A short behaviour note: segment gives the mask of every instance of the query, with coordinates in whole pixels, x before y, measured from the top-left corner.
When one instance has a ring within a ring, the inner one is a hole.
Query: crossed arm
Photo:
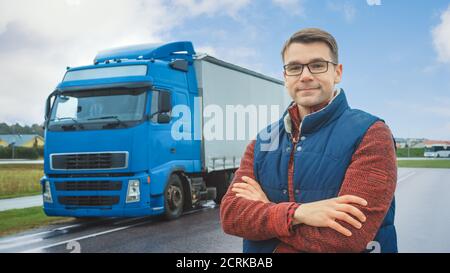
[[[395,153],[389,128],[383,122],[377,122],[369,129],[353,157],[344,179],[338,197],[311,203],[299,204],[288,202],[276,204],[267,199],[258,182],[254,180],[253,167],[253,157],[254,141],[248,146],[241,165],[229,190],[222,200],[221,211],[222,225],[225,232],[252,240],[263,240],[277,237],[282,243],[277,248],[277,252],[359,252],[364,250],[366,246],[375,236],[391,204],[395,189],[397,171]],[[288,211],[295,207],[295,212],[290,215]],[[287,218],[292,216],[292,222]]]

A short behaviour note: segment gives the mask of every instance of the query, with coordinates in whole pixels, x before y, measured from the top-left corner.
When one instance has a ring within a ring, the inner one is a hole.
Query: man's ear
[[[336,67],[335,72],[335,76],[334,83],[336,84],[341,82],[342,78],[343,68],[342,64],[338,64]]]

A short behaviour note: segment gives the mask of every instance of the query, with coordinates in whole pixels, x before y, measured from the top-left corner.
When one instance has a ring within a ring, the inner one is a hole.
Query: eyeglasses
[[[328,71],[328,64],[330,63],[334,65],[338,65],[336,63],[329,61],[316,61],[306,64],[300,64],[296,63],[284,65],[283,67],[286,75],[289,76],[296,76],[301,75],[305,66],[307,66],[311,74],[317,74],[324,73]]]

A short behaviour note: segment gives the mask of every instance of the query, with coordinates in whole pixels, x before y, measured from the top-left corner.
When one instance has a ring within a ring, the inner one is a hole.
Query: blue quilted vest
[[[294,184],[295,202],[300,203],[307,203],[337,197],[347,169],[354,153],[369,127],[380,119],[360,110],[351,109],[348,105],[344,91],[342,89],[328,106],[321,110],[304,117],[301,126],[301,135],[294,154]],[[294,147],[284,121],[289,111],[285,111],[281,119],[258,134],[254,151],[254,172],[268,198],[274,203],[289,202],[288,191],[288,167],[291,151]],[[397,242],[394,224],[395,200],[393,200],[386,216],[374,240],[380,244],[381,252],[397,252]],[[243,240],[243,252],[273,252],[280,241],[275,238],[269,240],[259,241]]]

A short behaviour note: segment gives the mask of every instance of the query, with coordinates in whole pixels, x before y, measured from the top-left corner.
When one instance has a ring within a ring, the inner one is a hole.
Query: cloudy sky
[[[206,52],[217,57],[278,78],[282,77],[282,64],[279,52],[286,38],[299,29],[305,27],[321,27],[334,34],[340,46],[340,60],[344,67],[344,78],[340,85],[346,92],[351,106],[365,110],[383,118],[391,128],[396,137],[423,137],[433,139],[450,139],[450,2],[441,0],[431,1],[387,0],[344,0],[340,1],[324,0],[173,0],[169,1],[147,0],[0,0],[0,122],[27,124],[42,123],[45,99],[61,79],[67,66],[91,64],[96,52],[102,49],[132,44],[192,40],[197,51]]]

